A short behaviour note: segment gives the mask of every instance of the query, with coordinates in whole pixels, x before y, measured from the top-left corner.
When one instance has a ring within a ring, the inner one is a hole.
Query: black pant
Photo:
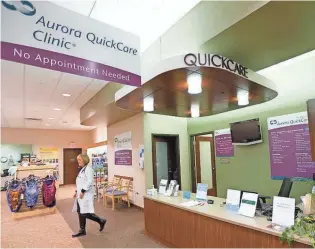
[[[89,213],[81,214],[80,211],[80,206],[78,202],[77,203],[77,210],[79,218],[80,230],[85,230],[86,224],[86,219],[89,219],[98,223],[101,224],[102,220],[101,218],[94,214]]]

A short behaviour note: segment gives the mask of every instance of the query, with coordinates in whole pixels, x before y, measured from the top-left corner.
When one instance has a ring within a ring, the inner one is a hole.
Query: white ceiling
[[[301,103],[305,103],[306,106],[306,100],[313,98],[315,98],[315,54],[315,50],[312,51],[280,63],[259,71],[257,72],[273,81],[277,87],[278,96],[273,100],[266,103],[260,106],[270,107],[268,105],[280,107],[281,106],[285,107],[291,105]]]
[[[141,43],[141,52],[145,50],[156,40],[196,5],[201,1],[199,0],[95,0],[85,0],[81,1],[50,1],[61,6],[90,17],[94,19],[108,24],[139,36]]]
[[[80,108],[101,89],[107,84],[107,82],[59,72],[2,60],[1,63],[1,69],[2,73],[1,78],[1,127],[20,128],[62,129],[83,130],[90,130],[95,127],[86,127],[80,125]],[[42,119],[41,122],[26,121],[25,118],[31,118]],[[70,97],[65,97],[61,95],[65,93],[70,94]],[[59,111],[53,110],[56,108],[62,109]]]

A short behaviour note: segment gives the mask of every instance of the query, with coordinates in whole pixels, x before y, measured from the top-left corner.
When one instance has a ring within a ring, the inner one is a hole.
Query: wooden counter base
[[[145,226],[146,232],[150,234],[161,242],[168,246],[183,248],[258,248],[287,248],[288,244],[282,244],[278,236],[273,235],[261,232],[201,215],[164,204],[145,198],[144,201]],[[310,247],[301,243],[295,242],[293,247],[302,248]]]
[[[29,218],[31,217],[45,215],[50,214],[54,214],[56,211],[57,210],[55,206],[54,207],[48,208],[49,207],[34,209],[35,210],[26,211],[22,212],[12,213],[13,219],[17,220],[20,219]]]

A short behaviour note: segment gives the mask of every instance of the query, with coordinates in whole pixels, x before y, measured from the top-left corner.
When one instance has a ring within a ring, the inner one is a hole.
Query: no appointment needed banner
[[[1,26],[2,30],[1,45],[2,59],[57,71],[79,75],[87,77],[135,86],[141,86],[140,67],[140,39],[136,36],[90,18],[45,1],[1,1],[2,24]]]

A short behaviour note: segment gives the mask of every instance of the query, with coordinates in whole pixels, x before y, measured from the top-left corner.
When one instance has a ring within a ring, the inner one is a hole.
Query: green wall
[[[185,118],[174,117],[161,115],[151,114],[144,114],[144,143],[145,151],[144,156],[145,164],[144,168],[145,172],[146,184],[147,187],[151,188],[153,181],[152,149],[152,134],[166,134],[179,135],[179,141],[181,173],[181,178],[182,190],[191,190],[191,171],[189,157],[189,146],[187,132],[187,119]]]
[[[33,150],[32,149],[32,145],[16,144],[1,144],[1,156],[9,158],[11,154],[15,164],[19,164],[17,163],[21,158],[21,153],[28,153],[32,154]],[[8,164],[8,162],[4,163],[1,163],[1,170],[10,168],[9,167]]]
[[[297,112],[306,111],[306,103],[295,106],[278,109],[274,108],[273,110],[266,111],[256,111],[255,107],[249,107],[231,112],[203,118],[191,119],[188,120],[188,134],[196,134],[220,129],[229,127],[229,123],[254,118],[259,118],[262,127],[263,139],[263,143],[250,146],[235,146],[234,157],[230,158],[230,164],[220,164],[219,158],[216,158],[216,166],[217,192],[219,197],[226,197],[226,192],[228,188],[256,191],[261,194],[273,196],[278,194],[282,181],[276,180],[271,180],[270,164],[267,123],[267,117],[276,116]],[[312,183],[310,182],[307,183],[299,182],[294,184],[290,195],[297,199],[302,195],[311,191]]]

